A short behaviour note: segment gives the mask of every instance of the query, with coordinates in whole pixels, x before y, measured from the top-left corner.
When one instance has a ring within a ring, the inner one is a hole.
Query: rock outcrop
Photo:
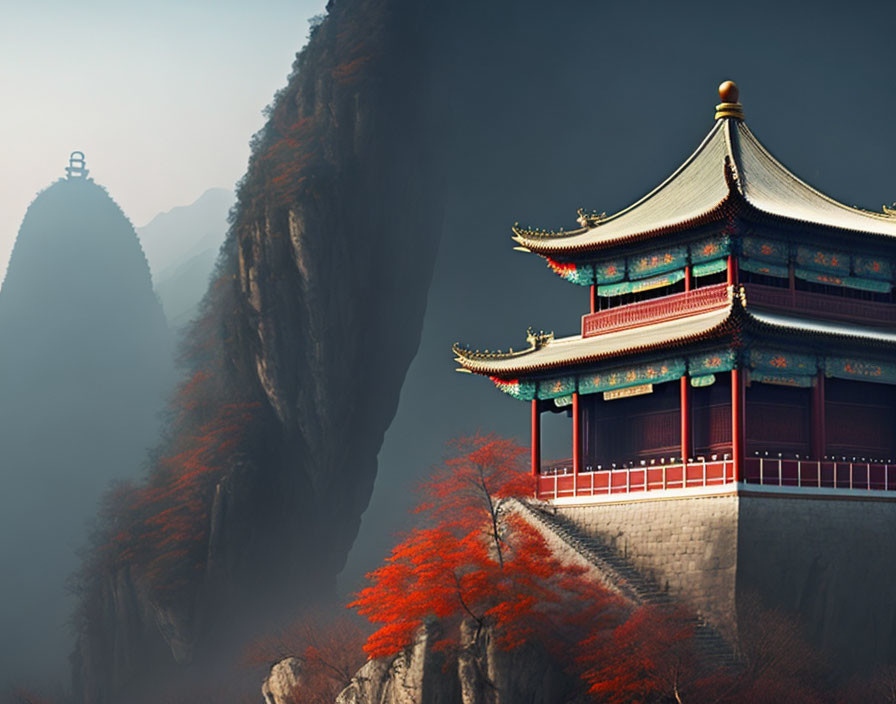
[[[301,693],[302,683],[303,663],[299,658],[289,657],[275,664],[272,668],[262,687],[262,694],[264,698],[264,704],[295,704]]]
[[[474,626],[466,623],[462,626],[459,655],[449,660],[444,653],[433,649],[439,633],[437,624],[422,629],[414,645],[393,658],[369,660],[337,698],[336,704],[509,704],[529,701],[533,704],[561,704],[575,701],[580,689],[546,654],[535,642],[507,651],[497,645],[489,630],[477,634]]]

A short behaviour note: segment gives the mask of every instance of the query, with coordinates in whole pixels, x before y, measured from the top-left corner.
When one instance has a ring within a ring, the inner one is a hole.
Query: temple
[[[532,473],[537,477],[537,497],[563,506],[620,498],[618,494],[780,491],[887,497],[896,489],[896,303],[892,292],[896,259],[896,210],[872,212],[843,205],[804,183],[773,157],[746,126],[736,86],[728,81],[721,86],[712,129],[693,154],[657,188],[631,206],[613,215],[580,210],[576,229],[552,231],[514,226],[513,237],[519,249],[541,256],[552,271],[588,293],[589,305],[577,335],[560,338],[530,330],[526,349],[508,352],[479,352],[459,344],[454,349],[460,369],[488,377],[498,389],[531,406]],[[545,412],[571,415],[570,458],[545,462],[541,455],[541,418]]]

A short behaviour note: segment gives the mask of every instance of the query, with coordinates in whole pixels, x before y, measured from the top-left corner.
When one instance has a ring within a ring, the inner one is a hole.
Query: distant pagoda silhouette
[[[86,162],[84,153],[80,151],[74,151],[70,154],[69,165],[65,169],[68,179],[79,178],[87,178],[89,171],[86,167]]]

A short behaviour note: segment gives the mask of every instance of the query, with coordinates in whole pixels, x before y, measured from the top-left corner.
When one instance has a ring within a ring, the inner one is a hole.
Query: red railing
[[[888,464],[860,462],[774,459],[761,457],[747,457],[744,463],[744,479],[746,483],[782,487],[806,487],[844,489],[890,491],[896,490],[896,465]]]
[[[579,473],[575,475],[566,463],[554,463],[537,478],[537,498],[545,500],[564,498],[596,497],[678,489],[685,489],[726,485],[735,482],[733,459],[707,461],[699,460],[682,464],[653,465]],[[749,457],[744,460],[744,483],[758,486],[859,490],[896,491],[896,465],[864,462],[795,460]]]
[[[635,327],[662,320],[671,320],[718,308],[728,302],[728,284],[718,284],[685,292],[674,294],[584,315],[582,319],[582,336],[587,337],[613,330]]]
[[[792,289],[756,284],[744,284],[747,306],[766,307],[783,310],[808,312],[826,319],[868,323],[874,325],[889,325],[896,324],[896,305],[892,304],[861,300]]]
[[[734,481],[733,460],[704,461],[682,464],[655,465],[580,473],[576,475],[570,472],[539,475],[537,485],[537,497],[544,500],[569,497],[587,497],[712,486],[720,486]]]

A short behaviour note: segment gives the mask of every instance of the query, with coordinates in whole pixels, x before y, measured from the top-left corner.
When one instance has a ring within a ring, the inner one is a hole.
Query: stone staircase
[[[558,538],[588,563],[597,569],[608,588],[634,605],[651,604],[667,604],[671,601],[667,593],[658,587],[656,583],[641,572],[616,550],[606,543],[596,538],[585,535],[569,520],[530,502],[518,500],[514,506],[526,519],[537,524]]]
[[[615,548],[597,537],[584,534],[572,521],[553,512],[549,506],[525,500],[514,500],[511,507],[536,527],[558,539],[598,572],[601,580],[607,587],[634,606],[647,605],[670,605],[675,600],[651,578],[640,570]],[[715,627],[699,617],[695,617],[695,636],[698,652],[707,664],[721,669],[736,666],[736,657],[731,646]]]

